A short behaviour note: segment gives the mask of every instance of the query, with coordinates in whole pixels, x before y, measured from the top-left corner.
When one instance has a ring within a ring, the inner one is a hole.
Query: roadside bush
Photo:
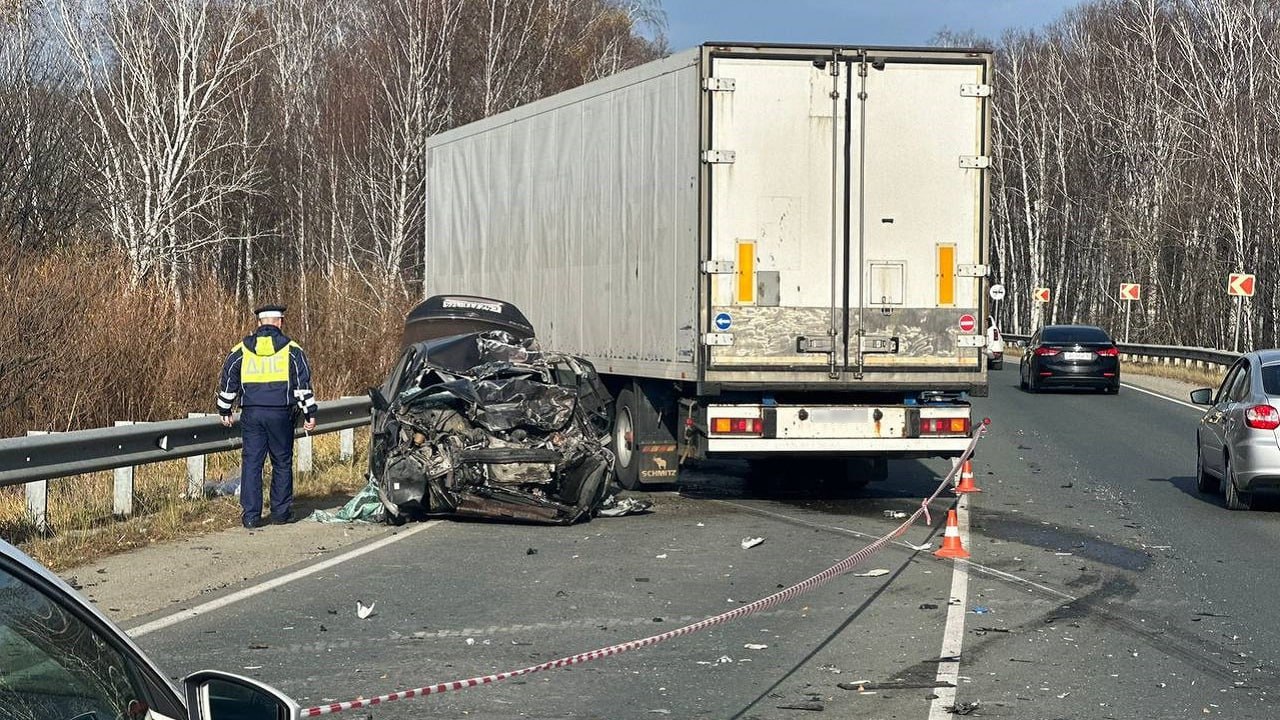
[[[36,429],[57,431],[110,425],[113,420],[147,421],[177,418],[194,411],[213,412],[217,375],[229,349],[256,326],[248,305],[211,279],[194,281],[180,303],[153,284],[129,288],[123,261],[119,256],[68,250],[37,256],[14,256],[1,261],[8,282],[0,290],[0,339],[6,351],[0,355],[0,435],[12,436]],[[316,394],[322,400],[360,392],[379,381],[398,349],[402,318],[411,300],[389,305],[378,301],[368,287],[338,278],[309,278],[305,300],[298,291],[259,295],[291,305],[284,331],[305,347],[312,361]]]

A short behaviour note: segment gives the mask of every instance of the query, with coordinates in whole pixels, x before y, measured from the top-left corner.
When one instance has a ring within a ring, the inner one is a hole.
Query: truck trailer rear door
[[[979,370],[984,329],[980,319],[985,233],[986,102],[989,94],[984,65],[871,56],[851,64],[851,172],[861,180],[851,183],[849,203],[858,215],[851,219],[850,273],[861,276],[863,290],[850,289],[850,332],[849,369],[859,377],[879,371]]]
[[[710,213],[705,268],[709,298],[704,337],[710,369],[774,378],[781,372],[846,381],[883,371],[980,372],[981,316],[985,194],[986,61],[976,56],[971,62],[898,54],[881,57],[816,50],[808,57],[712,55],[706,82],[707,128],[702,159]]]
[[[710,247],[704,269],[709,275],[709,314],[705,339],[711,367],[744,371],[812,373],[817,380],[839,371],[844,361],[846,322],[844,203],[847,72],[833,76],[830,63],[814,62],[814,58],[714,57],[708,87],[709,142],[702,155],[709,189]]]

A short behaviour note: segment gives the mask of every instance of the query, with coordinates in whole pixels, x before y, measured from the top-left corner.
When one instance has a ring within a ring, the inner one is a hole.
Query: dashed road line
[[[394,534],[317,563],[269,580],[250,586],[229,594],[126,630],[127,634],[135,639],[151,633],[271,590],[320,572],[440,525],[442,521],[429,521],[399,531]]]
[[[964,559],[953,560],[953,573],[940,657],[936,679],[935,697],[931,702],[928,718],[932,720],[950,720],[956,700],[957,687],[963,642],[967,601],[969,561]],[[970,495],[960,495],[957,505],[957,519],[962,546],[970,548],[968,503]]]

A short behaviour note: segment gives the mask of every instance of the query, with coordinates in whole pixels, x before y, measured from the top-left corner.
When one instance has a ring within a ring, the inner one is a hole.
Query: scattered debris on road
[[[791,710],[814,711],[823,711],[824,707],[823,703],[815,701],[807,701],[780,705],[776,706],[778,709]]]
[[[742,646],[746,649],[753,650],[760,650],[767,649],[769,646],[766,644],[761,644],[749,643]]]
[[[600,517],[619,517],[627,515],[642,514],[651,511],[653,503],[649,500],[642,500],[632,497],[620,497],[616,495],[611,495],[604,500],[596,514]]]
[[[982,706],[980,701],[973,702],[958,702],[953,705],[944,707],[944,711],[957,715],[965,716],[973,714]]]
[[[368,606],[364,605],[362,601],[357,600],[356,607],[356,614],[359,619],[366,619],[373,615],[375,603],[370,603]]]
[[[889,569],[878,568],[860,573],[852,573],[851,575],[855,577],[864,577],[871,578],[884,576],[889,574]]]
[[[918,682],[898,681],[891,680],[886,682],[859,681],[850,683],[838,683],[837,687],[848,691],[865,692],[888,690],[955,688],[956,684],[946,681],[922,681]]]
[[[757,546],[764,542],[764,537],[757,537],[755,538],[744,538],[741,542],[742,549],[749,549]]]

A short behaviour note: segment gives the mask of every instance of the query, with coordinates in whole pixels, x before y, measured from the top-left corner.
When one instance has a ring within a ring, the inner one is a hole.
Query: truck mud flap
[[[677,481],[679,458],[676,442],[655,444],[643,444],[639,446],[639,473],[641,481],[647,483],[668,483]]]

